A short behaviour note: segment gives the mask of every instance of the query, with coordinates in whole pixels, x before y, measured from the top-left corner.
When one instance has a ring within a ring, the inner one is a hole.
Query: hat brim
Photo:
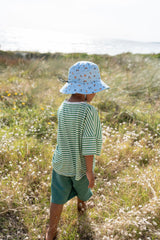
[[[101,80],[99,81],[97,82],[99,83],[93,84],[89,84],[85,82],[83,83],[69,83],[67,82],[60,90],[61,93],[68,94],[73,94],[77,93],[86,94],[91,94],[99,92],[106,89],[107,89],[111,88]]]

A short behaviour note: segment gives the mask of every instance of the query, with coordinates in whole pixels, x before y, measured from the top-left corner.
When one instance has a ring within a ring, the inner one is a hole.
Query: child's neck
[[[75,95],[77,96],[73,95],[67,100],[70,102],[84,102],[85,101],[84,97],[80,96]]]

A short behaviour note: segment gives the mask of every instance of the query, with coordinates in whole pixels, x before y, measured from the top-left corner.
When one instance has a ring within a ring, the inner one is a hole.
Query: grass
[[[72,200],[65,205],[60,222],[58,239],[73,240],[77,239],[139,240],[160,239],[160,159],[160,152],[159,148],[160,140],[160,65],[159,54],[145,55],[127,53],[115,56],[101,55],[74,54],[48,53],[44,54],[36,53],[6,52],[0,51],[0,79],[1,83],[0,96],[0,120],[1,130],[0,134],[1,142],[0,152],[1,178],[0,187],[1,191],[0,210],[0,239],[5,240],[31,239],[32,240],[43,239],[49,215],[50,193],[50,186],[52,169],[51,162],[56,143],[57,125],[57,118],[56,113],[60,104],[67,96],[58,92],[67,79],[69,67],[77,61],[82,60],[93,61],[99,65],[102,79],[110,86],[110,90],[98,93],[92,103],[98,110],[103,129],[103,147],[101,156],[97,157],[95,170],[96,184],[93,190],[94,195],[89,202],[90,208],[84,217],[78,216],[76,210],[76,199]]]

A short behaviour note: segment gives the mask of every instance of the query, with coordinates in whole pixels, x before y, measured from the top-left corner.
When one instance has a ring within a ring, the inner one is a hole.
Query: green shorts
[[[71,177],[65,176],[60,175],[53,170],[52,173],[51,192],[51,202],[54,203],[59,204],[63,204],[67,202],[67,201],[76,196],[78,196],[79,199],[83,201],[86,201],[93,195],[91,190],[92,189],[88,188],[89,182],[86,176],[83,176],[79,181],[75,180],[75,177]]]

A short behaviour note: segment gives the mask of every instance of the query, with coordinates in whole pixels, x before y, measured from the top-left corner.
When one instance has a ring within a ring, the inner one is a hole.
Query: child
[[[95,108],[86,102],[91,102],[96,93],[109,88],[105,83],[101,80],[99,70],[97,65],[91,62],[79,61],[70,68],[68,78],[68,82],[61,88],[60,92],[67,94],[72,94],[70,98],[62,103],[58,110],[58,128],[57,145],[53,157],[53,167],[51,189],[51,195],[50,218],[49,227],[46,233],[46,240],[52,240],[56,238],[57,232],[57,228],[64,204],[73,197],[77,196],[77,208],[79,212],[83,212],[86,208],[85,202],[93,195],[91,189],[94,185],[94,163],[95,159],[94,155],[100,155],[102,143],[102,136],[100,120],[97,112]]]

